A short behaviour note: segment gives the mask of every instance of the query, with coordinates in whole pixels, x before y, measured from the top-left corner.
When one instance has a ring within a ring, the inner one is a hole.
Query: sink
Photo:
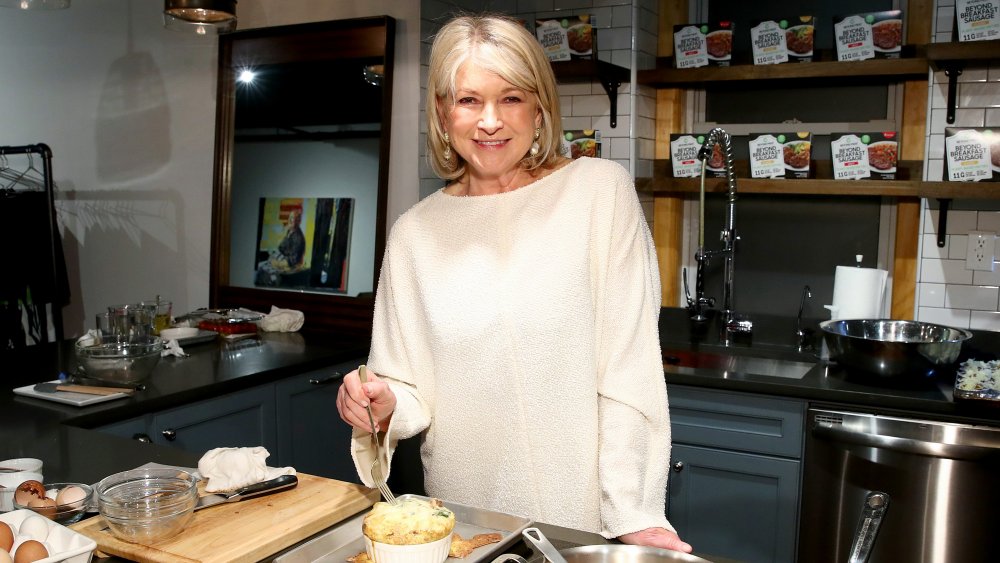
[[[665,350],[663,354],[664,366],[671,366],[722,371],[724,377],[737,374],[764,376],[794,379],[801,379],[817,364],[814,362],[743,355],[734,355],[687,351]]]

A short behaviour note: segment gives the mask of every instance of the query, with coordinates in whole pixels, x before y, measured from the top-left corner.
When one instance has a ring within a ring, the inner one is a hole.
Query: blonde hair
[[[539,43],[524,26],[515,20],[502,15],[463,15],[453,19],[444,25],[436,35],[431,49],[426,101],[428,161],[437,175],[446,180],[457,179],[466,173],[466,162],[452,149],[449,161],[443,157],[448,146],[438,106],[449,107],[455,103],[456,75],[463,64],[469,62],[536,96],[542,116],[538,140],[539,150],[536,155],[527,154],[520,163],[525,169],[532,170],[544,165],[553,163],[560,157],[562,129],[556,81],[550,64]]]

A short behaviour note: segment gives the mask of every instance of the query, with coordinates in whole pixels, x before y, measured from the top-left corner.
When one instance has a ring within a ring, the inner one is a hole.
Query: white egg
[[[19,536],[24,539],[32,539],[40,542],[45,541],[48,535],[50,522],[47,518],[39,515],[31,515],[24,519],[19,527]]]

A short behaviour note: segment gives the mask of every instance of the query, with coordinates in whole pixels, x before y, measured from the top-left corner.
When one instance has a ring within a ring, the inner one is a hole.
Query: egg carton
[[[0,521],[7,523],[17,529],[18,534],[15,538],[15,545],[19,544],[24,536],[20,532],[23,523],[28,519],[34,517],[31,521],[44,523],[47,529],[46,537],[43,541],[49,549],[50,556],[39,560],[35,563],[54,563],[58,562],[75,563],[89,563],[97,546],[95,541],[47,518],[41,517],[31,510],[21,509],[0,514]]]

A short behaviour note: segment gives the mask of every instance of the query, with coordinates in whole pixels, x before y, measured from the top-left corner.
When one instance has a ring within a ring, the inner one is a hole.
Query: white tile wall
[[[657,41],[657,0],[508,0],[504,2],[493,0],[421,0],[422,72],[422,84],[426,84],[426,68],[431,38],[442,22],[456,10],[475,12],[486,10],[507,13],[529,21],[567,14],[588,13],[593,15],[597,32],[598,58],[626,68],[632,68],[633,44],[638,68],[654,67]],[[610,128],[610,102],[600,82],[561,84],[559,90],[564,129],[598,129],[602,136],[602,157],[617,161],[637,176],[651,176],[655,139],[655,91],[648,88],[634,88],[627,81],[617,90],[617,123],[615,128]],[[420,196],[424,197],[441,187],[442,183],[425,164],[425,128],[422,124],[420,141],[421,167]],[[420,112],[421,123],[425,120],[422,101]],[[633,103],[639,116],[633,119],[632,112]],[[644,201],[644,209],[653,209],[649,201]],[[647,212],[648,221],[652,221],[652,212]]]
[[[961,208],[948,211],[945,248],[937,248],[938,212],[934,201],[925,199],[916,300],[916,315],[919,320],[975,329],[1000,331],[1000,264],[995,264],[993,272],[968,270],[965,265],[969,231],[982,231],[1000,233],[1000,202],[974,202],[954,201],[953,205]],[[1000,64],[965,68],[958,78],[956,125],[980,127],[987,126],[1000,126]],[[930,109],[925,166],[925,180],[941,180],[943,172],[944,134],[946,109],[947,77],[940,71],[933,73],[929,91]],[[951,31],[954,19],[954,0],[937,0],[935,23],[935,42],[951,42]]]

